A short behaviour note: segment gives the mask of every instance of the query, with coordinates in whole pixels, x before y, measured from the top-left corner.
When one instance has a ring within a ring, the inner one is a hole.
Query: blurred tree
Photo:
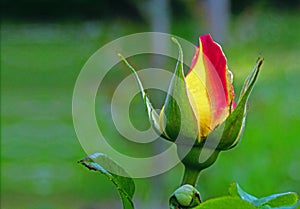
[[[148,0],[146,1],[135,1],[138,6],[140,10],[141,14],[143,14],[148,23],[150,27],[150,31],[155,32],[160,32],[169,33],[170,29],[170,22],[171,18],[170,7],[170,0]],[[150,179],[151,185],[154,189],[150,190],[151,199],[160,200],[158,201],[153,201],[147,204],[149,208],[161,208],[158,202],[162,201],[164,196],[161,189],[164,185],[164,180],[163,182],[162,176],[155,176]],[[152,43],[153,51],[161,51],[160,49],[168,48],[171,43],[171,40],[168,42],[161,41],[157,36],[153,36]],[[153,55],[152,57],[150,54],[150,59],[151,67],[162,68],[165,66],[165,59],[161,56]],[[155,153],[159,153],[161,149],[159,142],[152,147]],[[159,100],[163,101],[165,95],[161,94],[155,94],[151,96],[155,96]],[[150,71],[146,71],[146,73],[153,73]],[[161,162],[157,162],[158,164]]]
[[[227,37],[230,13],[230,4],[229,0],[206,0],[205,2],[204,0],[204,5],[206,13],[206,18],[208,30],[212,35],[217,42],[222,43],[225,41]]]
[[[139,7],[141,11],[142,14],[145,14],[145,19],[147,19],[150,26],[150,31],[156,32],[160,32],[169,33],[170,27],[170,18],[171,20],[170,13],[170,4],[169,0],[148,0],[142,2]],[[153,43],[152,43],[154,52],[155,51],[160,51],[157,49],[168,47],[165,42],[160,42],[162,41],[155,39],[158,37],[154,36]],[[156,66],[162,66],[163,62],[158,58],[160,57],[154,56],[152,62]]]

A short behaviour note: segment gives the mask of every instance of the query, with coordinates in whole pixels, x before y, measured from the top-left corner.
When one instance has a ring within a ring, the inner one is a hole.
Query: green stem
[[[187,166],[185,166],[184,174],[183,179],[181,185],[189,184],[193,186],[195,186],[201,170],[197,170],[190,168]]]

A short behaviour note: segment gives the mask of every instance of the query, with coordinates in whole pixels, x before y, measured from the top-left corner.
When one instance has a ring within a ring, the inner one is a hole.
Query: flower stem
[[[189,184],[190,185],[195,186],[199,175],[201,170],[198,170],[190,168],[187,166],[185,166],[184,174],[181,185]]]

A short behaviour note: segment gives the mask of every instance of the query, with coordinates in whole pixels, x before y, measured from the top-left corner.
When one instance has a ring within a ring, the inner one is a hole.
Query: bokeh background
[[[204,199],[227,194],[227,186],[233,181],[237,181],[249,193],[262,196],[278,192],[294,191],[300,194],[300,133],[300,4],[298,0],[254,0],[250,1],[226,0],[222,1],[212,0],[149,0],[145,1],[131,0],[112,1],[108,0],[78,0],[74,1],[42,0],[1,0],[1,27],[1,209],[44,209],[57,208],[68,209],[121,208],[116,189],[105,177],[87,170],[75,162],[86,155],[76,137],[72,122],[72,92],[77,77],[83,65],[94,52],[106,43],[128,34],[149,31],[167,32],[185,38],[196,45],[199,34],[210,33],[222,45],[227,57],[229,66],[235,76],[234,84],[238,93],[243,81],[252,68],[257,57],[261,54],[265,59],[261,74],[251,98],[246,130],[240,144],[232,150],[222,153],[214,165],[203,172],[199,180],[198,187]],[[136,180],[137,189],[135,199],[138,208],[167,208],[168,197],[180,183],[183,166],[179,165],[166,173],[152,178]],[[121,63],[108,77],[97,97],[97,112],[100,119],[109,121],[103,125],[106,135],[114,140],[114,145],[118,147],[118,140],[124,140],[118,134],[110,121],[109,105],[111,97],[117,84],[130,73]],[[137,95],[132,104],[132,121],[141,131],[149,126],[140,97]],[[153,59],[138,57],[130,59],[138,68],[147,67]],[[163,95],[154,92],[150,95],[156,102],[158,109],[163,100]],[[164,67],[174,69],[171,61]],[[157,148],[149,146],[150,153]],[[123,148],[120,142],[119,149]]]

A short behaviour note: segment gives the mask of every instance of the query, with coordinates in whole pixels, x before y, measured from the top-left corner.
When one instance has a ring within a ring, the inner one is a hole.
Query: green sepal
[[[188,208],[192,208],[200,204],[201,203],[200,194],[196,188],[188,184],[185,184],[177,189],[172,195],[169,200],[169,205],[170,209]]]
[[[132,178],[128,177],[129,175],[123,168],[106,155],[102,153],[95,153],[91,155],[90,155],[79,161],[77,161],[86,167],[90,170],[98,171],[99,172],[107,177],[116,187],[118,191],[122,201],[123,207],[123,209],[134,209],[134,205],[132,200],[135,190],[135,186],[134,182]],[[122,174],[120,175],[116,175],[115,173]],[[108,168],[110,169],[105,169]],[[114,171],[116,172],[111,172]]]
[[[162,133],[159,123],[159,116],[155,110],[147,95],[140,79],[136,71],[133,67],[134,66],[130,65],[128,61],[120,54],[117,54],[128,67],[133,74],[135,78],[141,93],[144,103],[149,119],[151,125],[160,136]]]
[[[266,197],[260,198],[258,198],[249,194],[243,190],[242,189],[237,183],[234,182],[230,185],[229,190],[229,194],[234,197],[239,197],[244,200],[248,202],[254,206],[260,209],[295,209],[299,204],[299,198],[297,194],[293,192],[289,192],[278,194],[274,194]]]
[[[178,139],[183,139],[182,143],[189,143],[193,144],[197,138],[198,134],[198,123],[195,115],[191,106],[190,101],[188,95],[187,88],[185,80],[183,64],[183,52],[181,46],[178,41],[174,38],[171,39],[178,45],[179,51],[179,55],[175,70],[172,78],[170,83],[167,95],[164,106],[164,111],[163,124],[165,128],[164,132],[172,142]]]
[[[217,149],[224,150],[230,149],[236,145],[243,131],[245,123],[247,112],[248,99],[254,86],[259,74],[261,66],[263,62],[263,58],[259,58],[256,63],[252,71],[245,81],[236,107],[235,109],[222,124],[217,127],[211,134],[220,133],[222,134],[220,142],[218,145]]]

